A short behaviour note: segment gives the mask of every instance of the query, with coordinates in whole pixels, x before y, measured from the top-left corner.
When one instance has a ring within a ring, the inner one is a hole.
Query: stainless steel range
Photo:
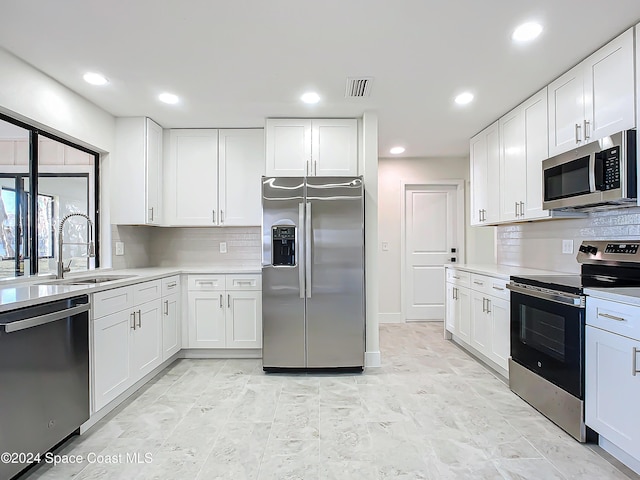
[[[509,363],[509,383],[512,390],[582,443],[590,439],[591,433],[584,423],[584,411],[585,299],[584,288],[591,287],[608,288],[628,286],[640,286],[640,241],[585,241],[579,248],[577,260],[581,265],[581,275],[513,276],[508,287],[511,291],[511,357]]]

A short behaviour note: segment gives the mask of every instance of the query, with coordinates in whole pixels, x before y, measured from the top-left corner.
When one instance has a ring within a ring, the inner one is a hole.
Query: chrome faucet
[[[95,257],[95,247],[93,241],[93,224],[90,218],[86,215],[82,213],[72,213],[65,216],[60,223],[58,235],[58,251],[57,274],[57,279],[62,279],[65,272],[70,272],[70,261],[68,267],[64,267],[63,256],[63,228],[66,221],[71,217],[76,216],[80,216],[86,219],[87,221],[89,233],[89,240],[87,244],[87,257]]]

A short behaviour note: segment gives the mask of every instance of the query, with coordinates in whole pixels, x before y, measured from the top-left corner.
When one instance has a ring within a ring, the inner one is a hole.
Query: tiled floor
[[[83,456],[81,464],[41,465],[27,475],[27,479],[177,479],[182,480],[241,479],[338,479],[342,480],[403,479],[629,479],[590,447],[579,444],[510,392],[506,385],[454,345],[442,339],[442,323],[429,324],[383,325],[381,329],[382,368],[367,370],[363,375],[264,375],[259,360],[182,360],[172,365],[88,433],[70,441],[56,453]],[[146,454],[151,463],[126,463],[126,455],[137,453],[143,462]]]

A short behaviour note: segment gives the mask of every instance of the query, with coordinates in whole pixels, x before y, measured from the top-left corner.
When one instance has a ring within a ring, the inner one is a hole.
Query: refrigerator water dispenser
[[[296,227],[292,225],[281,225],[272,227],[272,266],[296,266]]]

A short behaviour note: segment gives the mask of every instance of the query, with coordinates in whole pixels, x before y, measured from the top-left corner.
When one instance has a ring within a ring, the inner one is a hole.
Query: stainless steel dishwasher
[[[28,466],[32,460],[28,454],[43,454],[74,432],[89,418],[89,298],[85,295],[6,312],[0,315],[0,453],[5,452],[28,455],[15,457],[16,463],[0,463],[0,480],[9,479]]]

